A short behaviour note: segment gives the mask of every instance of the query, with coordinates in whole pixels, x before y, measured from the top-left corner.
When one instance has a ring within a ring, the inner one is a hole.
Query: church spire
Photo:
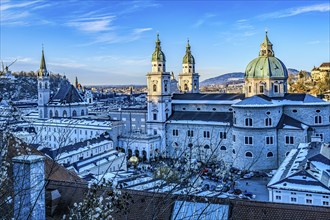
[[[40,77],[44,76],[48,76],[48,71],[47,71],[45,59],[44,54],[44,49],[42,46],[42,55],[41,60],[40,67],[38,75]]]
[[[261,45],[260,44],[260,48],[261,46],[259,56],[264,56],[268,57],[272,56],[272,57],[274,56],[273,45],[270,41],[268,37],[268,31],[266,31],[265,34],[265,38]]]

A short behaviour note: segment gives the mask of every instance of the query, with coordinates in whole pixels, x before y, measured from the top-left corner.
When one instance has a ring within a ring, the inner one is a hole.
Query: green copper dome
[[[186,48],[186,53],[184,57],[183,56],[183,60],[182,63],[185,64],[195,64],[195,60],[191,52],[190,47],[189,40],[188,40]]]
[[[259,57],[253,60],[247,65],[245,73],[245,78],[283,78],[287,79],[288,75],[287,69],[283,62],[274,56],[274,52],[272,46],[273,46],[271,42],[269,40],[266,31],[266,35],[265,39],[261,45],[260,54],[259,52]]]
[[[159,39],[159,34],[157,34],[157,37],[155,50],[153,54],[152,55],[152,62],[158,61],[159,62],[164,62],[166,61],[165,54],[162,52],[160,44],[161,44],[160,40]]]

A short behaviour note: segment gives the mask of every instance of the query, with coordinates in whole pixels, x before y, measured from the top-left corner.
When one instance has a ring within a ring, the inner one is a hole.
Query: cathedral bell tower
[[[49,74],[47,70],[46,65],[44,54],[44,49],[42,49],[42,55],[41,59],[40,68],[38,72],[38,102],[39,118],[48,118],[47,111],[47,105],[50,99],[50,89],[49,78]]]
[[[179,74],[179,86],[180,92],[189,93],[198,93],[199,91],[199,74],[195,72],[195,60],[191,52],[190,45],[188,40],[186,48],[186,53],[184,57],[183,56],[182,67],[182,73]]]
[[[154,53],[152,54],[152,58],[151,62],[152,66],[152,71],[147,74],[147,87],[148,91],[147,98],[147,107],[148,111],[147,122],[147,130],[148,134],[156,135],[160,135],[162,139],[162,149],[165,149],[165,123],[168,118],[172,113],[171,104],[171,88],[170,84],[171,76],[169,72],[166,72],[166,59],[164,54],[161,49],[161,43],[159,39],[159,35],[157,33],[156,45]]]

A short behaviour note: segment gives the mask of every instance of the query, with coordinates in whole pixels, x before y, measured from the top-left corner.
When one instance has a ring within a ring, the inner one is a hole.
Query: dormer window
[[[153,92],[156,92],[157,90],[157,85],[155,83],[153,86]]]
[[[260,86],[259,89],[260,93],[264,93],[264,86]]]
[[[274,93],[279,93],[279,85],[274,85]]]

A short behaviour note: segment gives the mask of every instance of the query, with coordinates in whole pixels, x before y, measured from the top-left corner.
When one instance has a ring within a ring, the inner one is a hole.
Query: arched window
[[[210,149],[210,146],[209,145],[205,145],[204,148],[205,149]]]
[[[73,117],[77,116],[77,114],[76,110],[73,110],[72,115]]]
[[[318,115],[319,116],[315,116],[315,124],[321,124],[322,122],[322,117]]]
[[[226,147],[225,146],[221,146],[220,150],[226,151]]]
[[[59,115],[57,109],[55,112],[55,117],[58,117]]]
[[[245,121],[245,126],[252,126],[253,122],[252,123],[252,118],[246,118]]]
[[[49,112],[49,117],[52,118],[53,116],[53,111],[51,109]]]
[[[265,126],[272,126],[272,119],[270,118],[266,118],[265,121]]]
[[[245,157],[253,157],[253,154],[252,153],[248,151],[248,152],[245,153]]]
[[[84,110],[81,110],[81,116],[84,116],[85,114]]]
[[[167,92],[168,88],[167,80],[165,80],[164,83],[164,91]]]
[[[67,113],[65,109],[63,112],[63,117],[67,117]]]
[[[39,88],[42,89],[42,83],[40,81],[39,86]]]
[[[184,91],[188,91],[188,85],[186,84],[184,84]]]
[[[157,85],[155,83],[153,86],[153,92],[156,92],[157,90]]]
[[[192,148],[193,146],[192,142],[191,144],[190,142],[188,145],[189,148]]]
[[[272,152],[268,152],[267,155],[267,157],[273,157],[274,156]]]

